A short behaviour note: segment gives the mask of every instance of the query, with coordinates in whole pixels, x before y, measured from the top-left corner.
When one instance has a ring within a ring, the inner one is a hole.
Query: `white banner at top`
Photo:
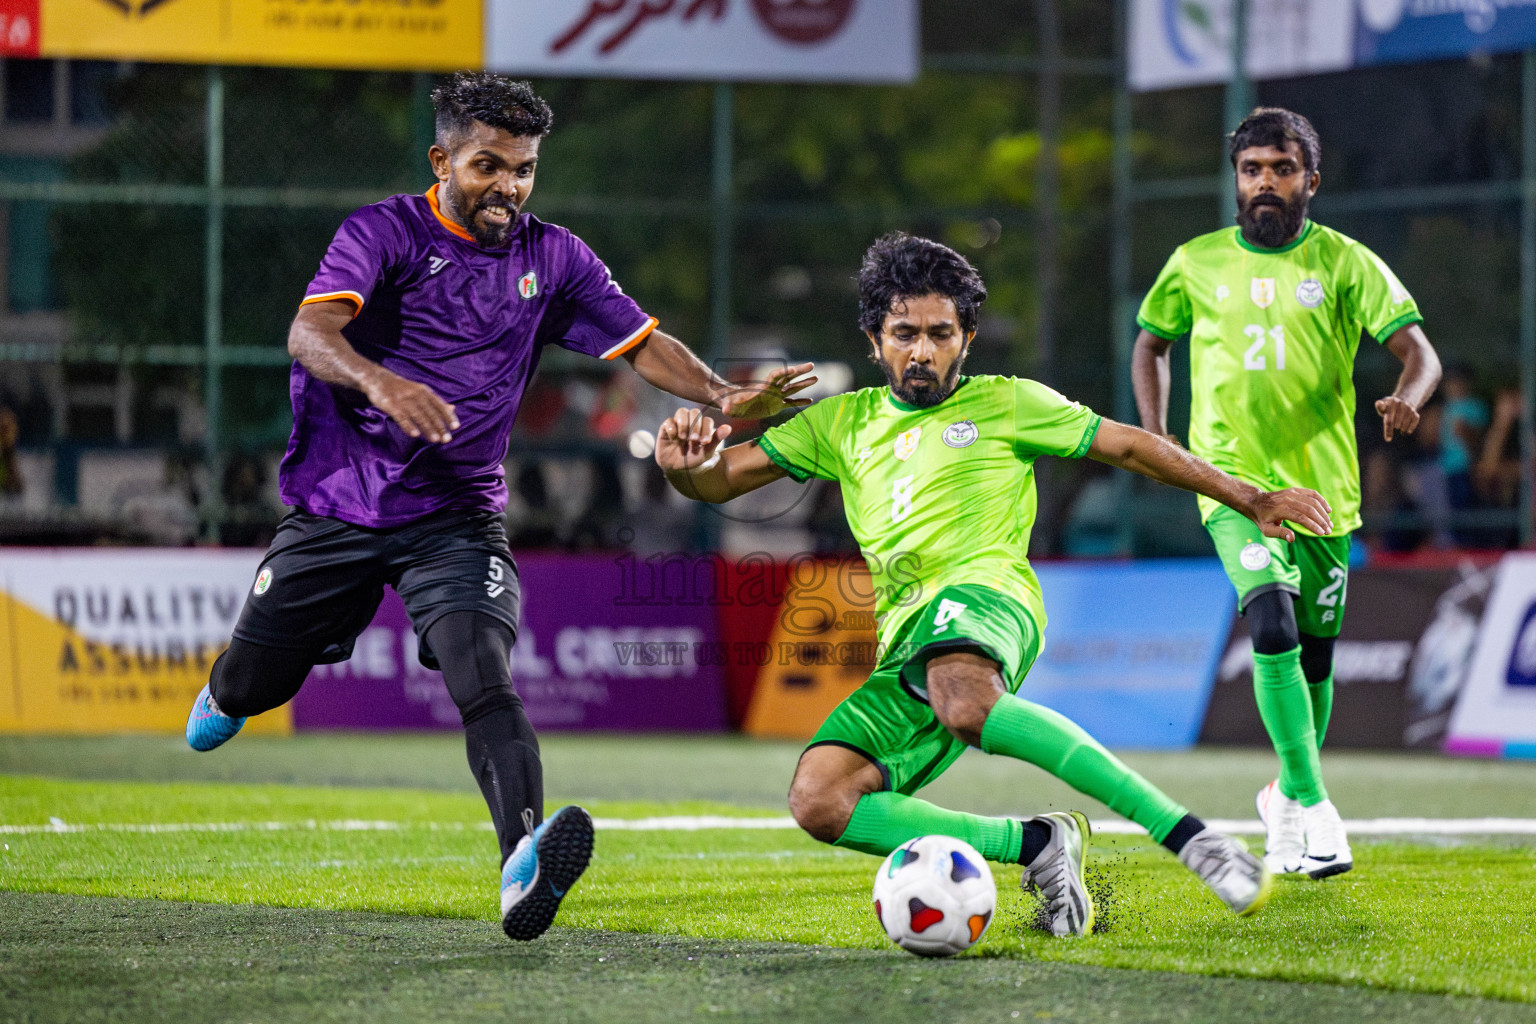
[[[1230,78],[1234,3],[1230,0],[1133,0],[1130,12],[1130,86],[1143,91],[1225,82]],[[1356,7],[1355,0],[1250,0],[1248,7],[1247,70],[1254,79],[1276,78],[1347,69],[1352,66]]]
[[[918,0],[486,0],[486,67],[498,71],[539,76],[719,80],[883,82],[911,82],[919,72]]]

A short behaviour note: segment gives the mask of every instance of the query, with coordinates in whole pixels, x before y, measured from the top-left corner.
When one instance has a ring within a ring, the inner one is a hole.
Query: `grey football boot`
[[[1260,910],[1268,899],[1272,882],[1271,872],[1262,860],[1252,855],[1240,841],[1207,827],[1190,839],[1178,855],[1179,860],[1202,880],[1228,907],[1240,916],[1249,916]]]
[[[1051,838],[1043,850],[1025,867],[1021,884],[1025,890],[1038,889],[1044,897],[1052,934],[1061,937],[1089,934],[1092,930],[1095,909],[1086,887],[1084,871],[1087,843],[1092,830],[1084,814],[1073,811],[1047,813],[1029,820],[1047,825],[1051,832]]]

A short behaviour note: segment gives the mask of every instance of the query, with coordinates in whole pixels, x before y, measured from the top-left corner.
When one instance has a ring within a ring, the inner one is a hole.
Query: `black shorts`
[[[261,645],[313,652],[315,664],[328,664],[348,660],[357,637],[373,620],[387,583],[401,595],[417,635],[420,661],[430,669],[439,667],[425,640],[428,629],[448,611],[477,611],[498,619],[516,632],[521,590],[500,514],[486,511],[445,510],[401,527],[380,529],[363,527],[297,510],[282,520],[233,631],[236,638]]]

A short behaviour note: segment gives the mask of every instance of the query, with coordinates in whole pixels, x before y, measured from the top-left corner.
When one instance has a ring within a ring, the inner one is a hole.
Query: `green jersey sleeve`
[[[1185,250],[1180,246],[1169,258],[1140,306],[1136,322],[1141,328],[1166,339],[1174,340],[1189,332],[1193,323],[1192,309],[1185,289],[1183,267]]]
[[[1386,264],[1366,246],[1356,243],[1350,249],[1343,269],[1341,295],[1350,316],[1368,333],[1380,343],[1386,341],[1398,329],[1423,319],[1412,296]]]
[[[836,439],[838,435],[835,429],[847,397],[841,395],[824,399],[804,409],[788,421],[768,429],[758,440],[768,457],[797,481],[803,482],[813,477],[831,480],[839,479],[841,460]]]
[[[1014,379],[1014,401],[1015,449],[1022,458],[1042,454],[1078,459],[1087,453],[1102,418],[1082,404],[1072,401],[1044,384],[1029,379]]]

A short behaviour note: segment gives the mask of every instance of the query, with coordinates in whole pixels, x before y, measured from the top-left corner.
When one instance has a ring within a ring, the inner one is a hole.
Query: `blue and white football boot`
[[[503,868],[501,884],[501,905],[503,929],[510,939],[525,941],[540,937],[553,921],[563,897],[588,866],[593,849],[594,831],[591,816],[582,807],[571,805],[560,809],[521,840]]]
[[[223,713],[212,696],[210,686],[205,684],[195,701],[188,718],[186,729],[186,739],[192,749],[205,752],[218,747],[238,733],[246,721],[245,717],[234,718]]]

